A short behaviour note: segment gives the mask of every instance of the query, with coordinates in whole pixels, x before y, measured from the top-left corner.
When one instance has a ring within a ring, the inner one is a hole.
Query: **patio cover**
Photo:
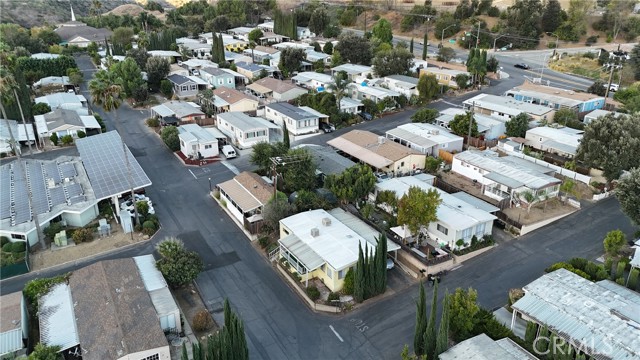
[[[320,267],[325,263],[324,259],[319,255],[308,245],[294,234],[291,234],[279,240],[279,242],[286,250],[297,258],[306,268],[310,272]]]
[[[376,168],[381,169],[385,168],[393,164],[394,162],[372,151],[353,143],[352,142],[341,137],[339,137],[326,142],[331,146],[348,154]]]
[[[221,190],[243,210],[243,212],[247,212],[258,208],[262,205],[252,194],[243,187],[242,187],[236,180],[233,179],[217,185]]]

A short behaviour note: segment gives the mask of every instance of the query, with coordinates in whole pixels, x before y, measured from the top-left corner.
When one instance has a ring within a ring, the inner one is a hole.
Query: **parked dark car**
[[[527,64],[523,63],[520,63],[513,65],[517,68],[528,70],[530,68]]]
[[[369,121],[373,119],[373,116],[370,114],[366,112],[361,112],[359,115],[363,120],[368,121]]]
[[[334,131],[335,130],[335,126],[331,124],[322,122],[320,124],[320,128],[323,132],[328,133],[330,133]]]

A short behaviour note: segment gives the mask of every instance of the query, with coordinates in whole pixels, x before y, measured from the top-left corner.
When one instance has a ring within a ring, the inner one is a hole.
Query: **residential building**
[[[21,291],[0,295],[0,356],[11,355],[17,356],[22,355],[26,355],[26,346],[29,335],[29,318],[24,297]]]
[[[521,347],[515,342],[509,338],[505,338],[498,340],[494,340],[483,333],[458,343],[446,351],[437,356],[439,360],[452,360],[465,359],[488,360],[500,359],[501,360],[535,360],[539,359]]]
[[[258,45],[253,49],[246,49],[243,51],[243,55],[252,57],[253,63],[258,64],[263,64],[265,60],[269,60],[276,57],[279,57],[280,50],[271,47]]]
[[[294,135],[299,135],[317,132],[319,131],[319,126],[322,117],[328,121],[328,117],[315,111],[308,111],[310,110],[297,107],[285,102],[281,103],[272,103],[265,106],[265,115],[266,119],[271,121],[281,127],[285,126],[290,133]]]
[[[215,97],[214,102],[214,106],[216,110],[216,113],[225,112],[252,112],[256,111],[259,104],[258,100],[251,97],[235,89],[223,88],[218,88],[213,91]]]
[[[352,83],[347,86],[347,93],[354,99],[360,100],[369,99],[373,101],[377,104],[386,99],[391,99],[393,106],[389,107],[388,105],[387,109],[391,109],[395,108],[395,99],[401,95],[398,92],[381,87],[375,86],[364,86],[360,84]]]
[[[264,46],[277,44],[280,43],[284,42],[288,42],[291,40],[289,37],[267,31],[263,31],[263,35],[264,36],[259,39],[259,44]]]
[[[435,125],[424,123],[409,123],[397,127],[386,132],[386,138],[415,150],[421,153],[435,157],[439,157],[439,150],[441,149],[452,153],[456,153],[462,151],[463,145],[463,138],[447,131]]]
[[[307,89],[313,90],[317,90],[318,92],[327,91],[331,92],[331,88],[335,83],[333,77],[329,75],[313,72],[301,72],[291,78],[294,84],[301,86]]]
[[[585,115],[583,121],[586,125],[593,121],[601,117],[613,114],[613,116],[617,118],[621,116],[627,116],[626,114],[599,109],[592,111]]]
[[[101,127],[93,115],[79,115],[75,110],[57,109],[53,111],[42,115],[34,116],[37,132],[41,142],[46,138],[50,138],[55,133],[59,139],[68,134],[74,138],[78,138],[78,132],[82,132],[86,135],[90,135],[100,133]]]
[[[464,109],[470,109],[474,112],[495,117],[500,117],[508,120],[524,112],[528,114],[533,120],[551,122],[553,118],[556,110],[551,107],[518,101],[510,97],[505,97],[486,94],[481,94],[463,102]]]
[[[297,29],[297,37],[300,41],[301,40],[314,37],[316,36],[316,34],[310,31],[309,28],[305,27],[302,27],[298,26]]]
[[[199,70],[200,77],[211,87],[219,88],[220,87],[224,87],[228,88],[235,89],[235,79],[234,75],[219,68],[210,67],[206,67]]]
[[[225,50],[224,53],[225,57],[225,61],[229,62],[231,64],[236,64],[240,62],[251,63],[253,59],[249,56],[244,55],[242,52],[244,48],[242,48],[237,51],[239,52],[234,52],[229,50]]]
[[[339,208],[328,211],[318,209],[299,213],[280,220],[280,257],[285,258],[306,283],[313,278],[319,278],[331,292],[337,292],[342,289],[346,273],[355,266],[360,248],[369,250],[372,257],[377,245],[377,239],[380,234],[354,215]],[[393,253],[400,249],[399,245],[387,240],[387,251]]]
[[[312,63],[314,63],[318,61],[322,61],[325,66],[327,66],[331,64],[331,55],[323,53],[324,52],[319,52],[312,50],[306,52],[306,60]]]
[[[43,95],[60,92],[71,92],[75,93],[75,86],[71,84],[68,76],[48,76],[40,79],[34,83],[32,87],[37,94]]]
[[[273,33],[274,29],[274,21],[266,21],[263,23],[258,25],[257,27],[264,32],[269,32]]]
[[[181,101],[177,100],[172,100],[151,108],[152,115],[158,118],[163,125],[185,123],[193,122],[202,119],[206,117],[205,113],[201,110],[200,106],[192,102]]]
[[[434,75],[440,85],[447,86],[454,89],[459,88],[455,80],[456,76],[463,74],[468,76],[471,80],[471,74],[465,71],[456,70],[450,69],[446,69],[435,67],[425,67],[420,70],[420,76],[427,75]]]
[[[207,60],[211,58],[212,44],[207,43],[203,43],[192,38],[193,42],[185,42],[178,45],[182,52],[188,56],[192,58],[199,59],[203,59]]]
[[[553,177],[555,171],[551,169],[514,156],[499,157],[497,153],[489,150],[481,151],[470,150],[453,155],[452,171],[480,184],[482,194],[499,201],[508,200],[510,204],[526,203],[521,194],[528,191],[533,194],[535,198],[534,203],[545,197],[551,198],[558,195],[559,187],[562,181]]]
[[[289,82],[269,77],[267,77],[256,81],[246,87],[249,90],[255,95],[260,98],[283,102],[295,99],[304,94],[308,93],[308,90],[299,87]]]
[[[34,103],[43,103],[48,105],[53,110],[60,108],[67,109],[73,109],[75,110],[84,108],[85,110],[87,106],[87,99],[82,95],[77,95],[74,93],[63,92],[65,93],[57,93],[45,95],[46,96],[36,97]]]
[[[256,144],[262,142],[269,142],[269,143],[281,141],[283,138],[282,128],[260,117],[253,117],[241,112],[224,112],[216,115],[217,119],[216,123],[219,130],[227,136],[232,144],[242,149],[251,148]]]
[[[385,85],[391,90],[399,93],[409,98],[412,96],[418,96],[419,94],[417,86],[419,79],[413,77],[402,75],[391,75],[383,78]]]
[[[218,141],[212,134],[196,124],[186,124],[178,127],[180,144],[180,150],[182,154],[188,157],[197,159],[206,158],[213,158],[219,154]]]
[[[177,63],[181,61],[182,59],[182,54],[176,51],[166,50],[151,50],[146,52],[148,55],[154,57],[159,57],[167,59],[170,63]]]
[[[373,68],[369,66],[354,64],[347,63],[332,68],[331,71],[332,76],[334,76],[339,72],[344,71],[347,75],[349,80],[355,82],[359,82],[363,81],[368,78],[368,76],[373,75]]]
[[[222,34],[223,43],[225,50],[231,52],[240,53],[244,50],[250,46],[248,42],[234,36],[231,36],[226,34]]]
[[[343,157],[330,147],[326,146],[310,144],[302,144],[295,147],[296,148],[304,148],[311,154],[317,167],[316,172],[322,183],[328,175],[339,175],[347,169],[356,165],[356,163],[347,158]]]
[[[181,67],[188,70],[189,74],[198,74],[195,72],[208,67],[218,68],[218,65],[209,60],[193,58],[188,60],[177,63]]]
[[[339,110],[342,112],[352,114],[358,114],[362,111],[363,107],[362,102],[359,100],[352,99],[348,97],[342,97],[340,100],[340,105]]]
[[[553,127],[546,126],[542,127],[538,127],[528,130],[525,137],[527,145],[539,150],[569,158],[573,158],[576,154],[579,145],[583,135],[584,131],[565,127]]]
[[[112,260],[104,260],[76,270],[71,274],[68,281],[52,286],[49,292],[39,299],[40,342],[48,346],[60,346],[62,354],[81,353],[84,360],[105,359],[147,359],[170,360],[170,349],[152,299],[154,292],[147,290],[147,286],[161,279],[156,276],[144,276],[149,280],[146,285],[133,258],[123,258]],[[150,272],[157,269],[146,264],[143,269]],[[165,297],[162,301],[170,301]]]
[[[475,113],[474,116],[474,120],[477,125],[477,129],[479,134],[490,140],[496,139],[503,135],[506,131],[506,119],[502,117],[497,117],[490,115]],[[435,124],[449,130],[451,129],[449,123],[458,115],[464,115],[468,112],[459,108],[448,108],[441,111],[439,117],[435,119]]]
[[[171,82],[173,89],[174,94],[179,97],[185,98],[186,97],[195,97],[200,89],[200,82],[196,80],[190,76],[185,76],[177,74],[172,74],[166,78]],[[204,90],[204,87],[201,89]]]
[[[255,29],[257,28],[247,27],[237,27],[227,30],[228,34],[238,38],[240,40],[247,42],[249,41],[248,37],[249,33]]]
[[[485,203],[483,207],[479,207],[475,204],[471,204],[460,198],[445,192],[431,185],[432,177],[423,174],[416,176],[408,176],[386,179],[375,184],[375,197],[381,191],[393,191],[399,200],[408,192],[411,187],[417,187],[427,192],[433,190],[438,193],[442,202],[437,210],[437,220],[431,223],[424,229],[431,240],[436,241],[432,245],[438,247],[447,245],[452,249],[457,248],[456,242],[460,239],[464,239],[465,247],[470,245],[472,237],[481,238],[492,233],[493,221],[498,218],[484,209],[488,208],[493,212],[500,210],[478,199],[477,202]]]
[[[507,152],[518,152],[524,150],[524,143],[527,141],[523,138],[515,137],[511,137],[509,138],[505,138],[498,140],[497,148],[501,150]]]
[[[260,76],[263,70],[268,71],[265,67],[252,63],[240,62],[236,63],[237,72],[245,76],[250,80],[254,80]]]
[[[31,54],[30,58],[41,60],[48,59],[56,59],[60,57],[62,55],[57,54],[45,53],[34,53],[36,54]]]
[[[415,150],[392,141],[388,140],[383,136],[379,136],[369,131],[353,130],[339,137],[329,140],[327,144],[341,151],[360,162],[365,163],[369,165],[378,171],[397,174],[406,173],[418,169],[423,169],[426,159],[426,155]]]
[[[272,45],[272,47],[281,50],[285,48],[294,48],[301,49],[306,52],[307,51],[315,50],[314,49],[314,47],[310,45],[305,43],[287,42],[283,42],[276,44]]]
[[[572,272],[562,268],[543,275],[523,288],[524,296],[512,305],[513,313],[512,328],[518,319],[534,322],[540,328],[547,328],[556,337],[570,344],[588,357],[617,360],[626,360],[637,359],[640,355],[640,294],[610,280],[602,280],[594,283]]]
[[[594,110],[603,108],[605,101],[604,97],[588,93],[547,86],[526,81],[523,84],[506,92],[505,96],[512,97],[516,100],[550,107],[557,110],[564,108],[572,109],[581,114],[583,114]]]
[[[112,31],[104,28],[94,28],[76,20],[73,10],[71,8],[71,21],[64,23],[58,25],[54,32],[59,35],[62,41],[61,45],[76,46],[83,48],[86,48],[92,42],[94,42],[100,46],[104,46],[107,41],[112,35]]]
[[[240,222],[244,227],[249,229],[256,228],[250,224],[260,223],[263,219],[261,214],[264,207],[274,195],[274,187],[257,174],[249,172],[242,172],[230,180],[216,185],[216,189],[220,194],[220,199],[227,203],[227,208],[236,220]]]
[[[33,124],[20,124],[15,120],[0,119],[0,153],[7,153],[11,152],[13,148],[11,144],[12,139],[10,135],[13,135],[14,140],[19,142],[21,144],[25,144],[28,142],[35,142],[36,140]]]

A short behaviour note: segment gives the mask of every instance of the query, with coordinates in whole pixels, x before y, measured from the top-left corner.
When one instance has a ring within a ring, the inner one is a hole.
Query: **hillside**
[[[15,23],[27,28],[36,26],[53,25],[71,20],[70,9],[72,3],[74,12],[77,18],[84,16],[89,16],[92,2],[88,0],[69,0],[65,1],[53,0],[2,0],[0,3],[0,21],[4,23]],[[106,1],[102,1],[102,7],[101,12],[104,13],[124,4],[134,3],[134,0],[110,0]]]
[[[126,5],[121,5],[114,9],[108,12],[107,14],[111,14],[115,15],[122,16],[126,14],[135,17],[137,17],[140,13],[145,12],[154,16],[163,22],[166,18],[166,14],[158,11],[148,11],[144,9],[141,5],[133,4],[124,4]]]

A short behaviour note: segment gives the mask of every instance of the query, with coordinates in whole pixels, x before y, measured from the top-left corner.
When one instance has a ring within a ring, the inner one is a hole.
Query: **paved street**
[[[219,318],[223,299],[228,297],[244,321],[252,359],[386,359],[397,358],[404,344],[412,343],[415,312],[416,285],[408,287],[397,294],[366,305],[344,317],[312,313],[276,273],[227,216],[207,195],[210,179],[213,184],[232,178],[232,172],[220,163],[201,168],[186,168],[143,123],[148,114],[123,105],[118,111],[122,136],[153,183],[146,193],[153,199],[162,227],[154,243],[168,235],[181,237],[189,247],[199,252],[208,267],[196,280],[209,309]],[[470,261],[444,278],[441,289],[472,286],[478,290],[480,303],[489,309],[506,303],[508,289],[522,286],[541,275],[544,268],[555,262],[577,256],[596,258],[602,253],[602,239],[607,231],[618,228],[630,235],[633,231],[630,221],[621,213],[616,198],[610,198],[524,237],[502,244],[497,248]],[[48,276],[72,270],[89,262],[58,267],[40,274],[32,274],[0,282],[2,293],[20,290],[26,281],[36,276]],[[381,132],[407,120],[412,112],[403,112],[363,124],[360,128]],[[97,259],[140,255],[153,252],[153,243],[146,243]],[[342,132],[317,136],[308,141],[322,142]],[[114,129],[114,114],[104,115],[109,130]],[[77,61],[82,70],[91,68],[87,57]],[[85,79],[89,79],[90,71],[85,71]],[[432,106],[444,106],[441,101]],[[331,330],[331,325],[340,338]]]

